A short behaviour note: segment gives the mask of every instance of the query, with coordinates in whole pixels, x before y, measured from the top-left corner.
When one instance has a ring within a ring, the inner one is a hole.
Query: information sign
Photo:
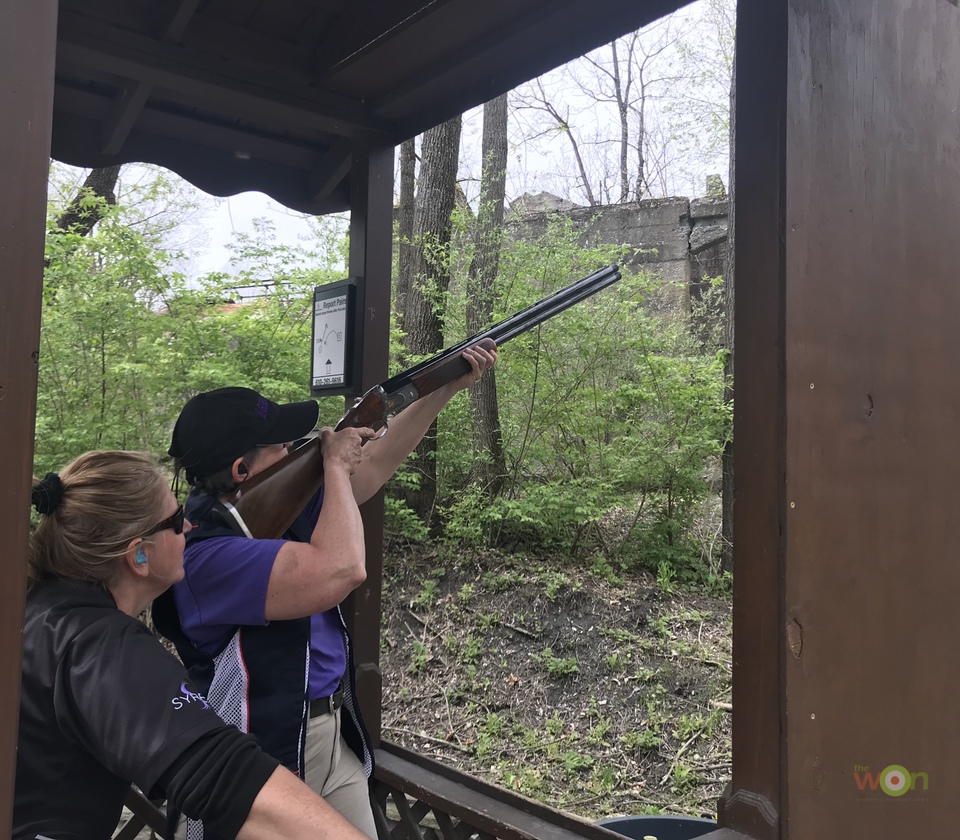
[[[315,288],[314,296],[311,391],[314,396],[352,393],[352,330],[354,322],[354,304],[356,289],[352,281],[346,280]]]

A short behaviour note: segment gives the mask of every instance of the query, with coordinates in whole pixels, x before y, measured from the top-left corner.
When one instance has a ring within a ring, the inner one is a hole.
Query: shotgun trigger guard
[[[374,441],[379,440],[387,434],[388,430],[388,423],[386,419],[383,419],[371,427],[378,433],[368,440]]]

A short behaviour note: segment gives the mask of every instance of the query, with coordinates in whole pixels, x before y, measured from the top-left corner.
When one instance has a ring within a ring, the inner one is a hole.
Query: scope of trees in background
[[[721,277],[679,318],[649,306],[661,280],[641,269],[625,271],[621,282],[505,345],[493,375],[452,403],[388,489],[388,528],[397,535],[570,554],[613,576],[630,567],[646,567],[666,580],[722,584],[720,507],[715,476],[731,430]],[[726,151],[734,8],[728,0],[702,0],[695,14],[664,20],[483,107],[480,152],[471,151],[458,117],[399,148],[391,371],[400,370],[610,262],[631,263],[630,247],[614,245],[583,247],[568,220],[558,213],[537,238],[512,238],[504,221],[509,192],[532,185],[516,162],[534,154],[552,156],[557,165],[541,182],[566,198],[595,208],[665,195],[670,186],[717,170],[717,155]],[[345,276],[346,220],[332,216],[311,221],[311,237],[297,245],[281,244],[268,222],[234,240],[231,270],[190,278],[184,270],[206,201],[173,176],[153,168],[95,170],[79,185],[77,172],[52,168],[36,435],[36,474],[55,469],[84,450],[100,448],[144,449],[163,457],[174,418],[185,401],[197,392],[226,385],[248,385],[279,401],[305,399],[310,379],[312,289]],[[333,424],[344,410],[341,398],[321,400],[322,423]]]

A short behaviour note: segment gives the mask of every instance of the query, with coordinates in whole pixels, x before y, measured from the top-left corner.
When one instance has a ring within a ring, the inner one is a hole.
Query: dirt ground
[[[383,737],[527,796],[590,819],[627,814],[668,813],[711,817],[730,774],[731,600],[662,588],[650,574],[616,572],[600,561],[573,567],[559,559],[487,553],[456,557],[435,544],[394,543],[386,548],[381,656],[384,686]]]

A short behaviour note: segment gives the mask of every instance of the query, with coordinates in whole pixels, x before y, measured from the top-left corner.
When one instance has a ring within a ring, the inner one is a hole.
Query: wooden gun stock
[[[620,279],[619,267],[612,265],[569,285],[495,325],[379,384],[357,399],[336,425],[335,429],[368,427],[386,433],[387,419],[422,397],[435,391],[469,371],[471,365],[460,355],[465,347],[478,345],[491,350],[592,295]],[[242,483],[234,504],[254,538],[279,538],[285,533],[299,513],[323,484],[323,461],[318,438],[311,438],[291,451],[287,457]]]
[[[241,484],[236,499],[230,502],[240,514],[252,537],[260,539],[276,539],[282,536],[323,483],[323,462],[319,438],[309,438],[291,451],[289,455]]]

